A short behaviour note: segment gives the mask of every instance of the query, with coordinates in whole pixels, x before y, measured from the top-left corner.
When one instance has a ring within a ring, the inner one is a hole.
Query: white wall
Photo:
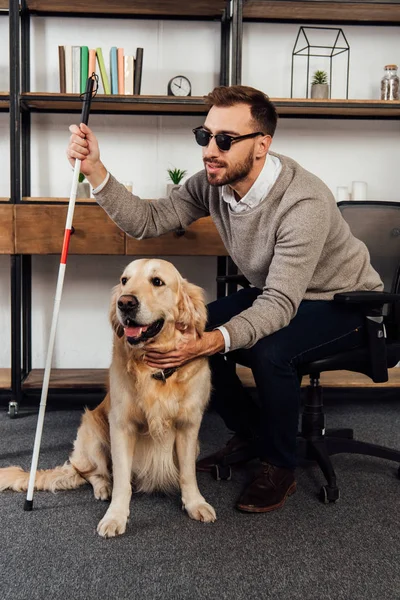
[[[101,46],[106,59],[111,45],[123,46],[126,53],[134,53],[137,46],[144,47],[142,94],[164,94],[169,79],[176,74],[183,74],[191,78],[194,96],[205,94],[218,84],[219,68],[219,24],[205,22],[137,21],[126,19],[102,20],[34,18],[32,30],[32,91],[58,91],[58,44]],[[274,150],[290,156],[323,179],[334,193],[338,185],[350,185],[352,180],[367,180],[370,199],[398,200],[397,175],[400,154],[399,121],[281,119],[273,145]],[[118,179],[133,182],[135,191],[144,198],[152,198],[165,193],[166,169],[172,166],[187,169],[190,175],[202,168],[200,149],[193,142],[191,129],[202,122],[202,117],[112,116],[91,114],[90,123],[99,138],[103,161]],[[103,367],[108,365],[110,353],[110,333],[107,321],[109,293],[129,257],[69,256],[56,345],[54,365],[60,367]],[[242,83],[260,88],[272,97],[288,97],[290,93],[290,72],[292,52],[298,29],[298,25],[264,24],[244,24]],[[65,157],[69,123],[76,121],[78,115],[55,115],[33,114],[32,119],[32,196],[69,196],[71,181],[71,171]],[[384,64],[400,62],[400,37],[398,28],[343,26],[344,31],[351,48],[350,79],[350,98],[379,98],[379,87]],[[58,256],[33,257],[33,367],[42,367],[44,363],[58,267]],[[171,258],[185,276],[206,288],[208,300],[215,298],[216,258]],[[0,330],[9,336],[9,312],[7,307],[9,291],[8,257],[0,257]],[[9,348],[0,345],[0,367],[10,366]],[[333,73],[338,86],[343,74],[343,65],[336,56],[337,70]],[[0,191],[8,187],[8,173],[5,169],[0,176]],[[0,132],[7,133],[8,121],[0,116]],[[0,139],[0,151],[9,151],[4,135]]]

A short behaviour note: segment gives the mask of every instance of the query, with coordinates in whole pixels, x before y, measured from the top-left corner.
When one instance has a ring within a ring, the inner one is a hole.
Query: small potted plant
[[[167,171],[169,178],[172,182],[167,184],[167,195],[169,195],[173,187],[177,185],[180,185],[180,183],[185,176],[187,172],[186,170],[183,170],[175,168],[173,169],[167,169]]]
[[[330,97],[330,87],[328,81],[328,76],[326,72],[321,70],[314,71],[312,82],[311,80],[311,98],[318,99],[326,99]]]
[[[77,198],[90,198],[91,192],[90,185],[88,181],[87,182],[84,174],[80,172],[78,178],[77,194]]]

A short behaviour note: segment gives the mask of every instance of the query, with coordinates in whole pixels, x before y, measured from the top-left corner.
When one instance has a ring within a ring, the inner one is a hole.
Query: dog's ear
[[[112,290],[111,300],[109,312],[109,319],[113,330],[119,338],[122,338],[124,334],[124,330],[117,317],[116,313],[117,299],[119,295],[120,287],[118,283]]]
[[[179,292],[178,307],[178,316],[177,323],[180,329],[185,329],[191,326],[194,327],[199,335],[203,334],[205,328],[207,317],[207,312],[205,304],[204,293],[203,289],[198,286],[191,283],[184,279],[182,279]]]

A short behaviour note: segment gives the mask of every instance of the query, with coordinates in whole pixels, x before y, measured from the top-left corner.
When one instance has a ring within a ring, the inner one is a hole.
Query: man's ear
[[[205,328],[207,317],[207,312],[205,304],[204,293],[203,289],[191,283],[184,279],[182,279],[179,291],[178,306],[178,315],[177,322],[179,325],[179,329],[185,329],[190,327],[194,327],[198,334],[202,335]]]
[[[109,312],[109,319],[113,330],[118,337],[122,338],[124,334],[124,330],[117,317],[116,311],[117,299],[119,295],[120,287],[118,283],[112,290],[111,302]]]
[[[256,152],[256,156],[257,158],[261,158],[265,156],[268,152],[272,142],[272,140],[271,136],[267,135],[265,136],[260,136],[259,139],[257,148]]]

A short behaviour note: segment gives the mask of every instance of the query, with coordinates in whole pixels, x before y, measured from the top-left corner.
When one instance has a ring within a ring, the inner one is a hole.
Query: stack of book
[[[102,48],[90,49],[86,46],[76,46],[67,45],[58,47],[59,51],[59,77],[61,93],[81,93],[85,91],[87,78],[97,72],[101,78],[105,94],[118,94],[127,95],[140,94],[143,62],[143,48],[136,48],[136,56],[124,55],[124,48],[112,47],[110,51],[110,72],[108,73],[105,65]]]

